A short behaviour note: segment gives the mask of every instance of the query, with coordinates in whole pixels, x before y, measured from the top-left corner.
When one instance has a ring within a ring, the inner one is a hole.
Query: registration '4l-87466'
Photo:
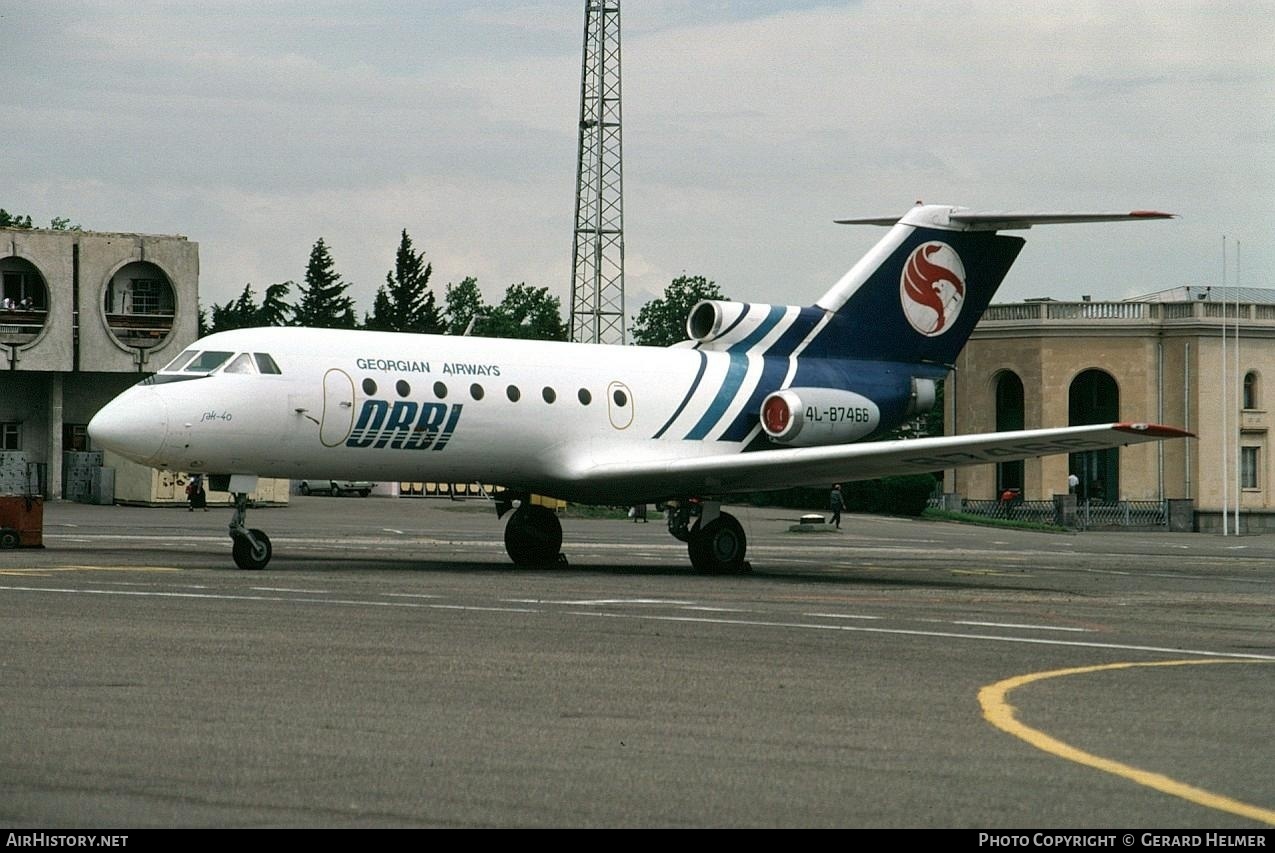
[[[863,407],[830,406],[819,408],[812,406],[807,406],[805,410],[805,418],[812,422],[823,422],[838,423],[842,422],[863,423],[869,423],[872,419],[870,411]]]

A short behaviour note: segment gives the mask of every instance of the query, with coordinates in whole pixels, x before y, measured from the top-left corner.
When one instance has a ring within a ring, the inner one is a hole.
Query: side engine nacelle
[[[764,322],[770,317],[773,310],[778,307],[794,315],[802,311],[799,307],[725,301],[704,300],[694,306],[687,318],[686,329],[690,339],[707,348],[722,349],[746,339]]]
[[[789,388],[769,394],[761,404],[761,424],[768,437],[776,443],[799,447],[848,443],[864,437],[873,432],[880,424],[880,409],[872,400],[851,391],[822,388]]]

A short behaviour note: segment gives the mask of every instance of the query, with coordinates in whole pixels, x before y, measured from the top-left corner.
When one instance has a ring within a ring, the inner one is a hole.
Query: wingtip
[[[1113,428],[1118,431],[1140,435],[1161,438],[1196,438],[1195,434],[1187,430],[1171,426],[1146,423],[1116,423]]]

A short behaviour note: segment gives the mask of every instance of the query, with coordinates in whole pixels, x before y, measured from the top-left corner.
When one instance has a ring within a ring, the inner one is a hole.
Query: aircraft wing
[[[1112,423],[1096,425],[859,443],[805,448],[779,448],[772,450],[663,460],[602,462],[577,473],[575,483],[630,502],[643,496],[658,499],[677,494],[723,494],[872,479],[892,475],[932,472],[960,466],[1004,462],[1049,455],[1105,449],[1131,444],[1195,436],[1191,433],[1174,427],[1137,423]]]

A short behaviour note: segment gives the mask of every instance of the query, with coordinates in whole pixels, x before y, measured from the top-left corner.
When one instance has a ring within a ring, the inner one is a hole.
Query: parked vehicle
[[[320,481],[302,480],[299,486],[299,490],[302,495],[321,494],[327,494],[337,497],[356,494],[362,497],[367,497],[371,492],[375,484],[367,481],[358,481],[336,480]]]

